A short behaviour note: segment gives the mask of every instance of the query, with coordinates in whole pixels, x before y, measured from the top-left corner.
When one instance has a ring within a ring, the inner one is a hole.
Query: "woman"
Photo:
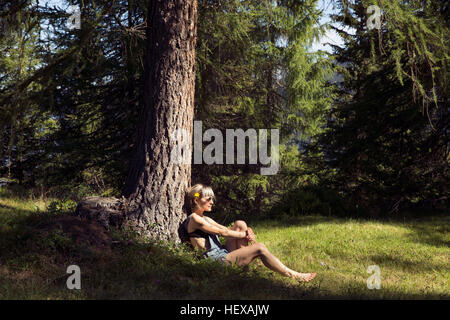
[[[272,254],[268,250],[266,246],[262,243],[255,243],[255,236],[252,230],[241,220],[236,221],[230,229],[224,226],[219,224],[212,219],[204,216],[204,212],[210,212],[214,202],[214,194],[211,188],[200,184],[196,184],[189,189],[187,195],[192,213],[184,222],[184,227],[194,248],[205,251],[205,257],[221,261],[225,263],[234,264],[241,266],[247,266],[256,258],[260,258],[264,265],[268,268],[283,275],[296,279],[301,282],[307,282],[313,279],[317,273],[300,273],[290,269],[284,265]],[[222,236],[226,238],[226,244],[222,245],[217,236]],[[248,245],[250,241],[252,245]]]

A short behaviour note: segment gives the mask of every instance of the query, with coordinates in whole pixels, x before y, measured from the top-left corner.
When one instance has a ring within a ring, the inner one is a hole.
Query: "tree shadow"
[[[13,211],[18,211],[26,214],[22,216],[27,216],[31,214],[41,213],[39,212],[41,211],[32,210],[28,209],[18,208],[13,206],[2,204],[0,204],[0,209],[11,210],[9,211],[15,212]]]
[[[378,255],[372,255],[369,257],[371,261],[378,265],[382,268],[383,266],[390,267],[400,268],[411,273],[422,273],[427,272],[440,271],[444,272],[448,270],[447,266],[429,262],[425,263],[412,260],[407,260],[400,257],[386,254]]]
[[[414,233],[409,236],[412,241],[423,243],[437,247],[441,247],[448,248],[450,245],[450,217],[439,217],[439,220],[428,220],[416,221],[412,224],[407,225]]]

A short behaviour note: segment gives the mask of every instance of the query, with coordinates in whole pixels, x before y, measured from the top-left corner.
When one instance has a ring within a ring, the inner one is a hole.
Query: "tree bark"
[[[178,141],[172,135],[177,130],[185,130],[192,138],[193,126],[195,82],[195,53],[197,32],[196,28],[197,18],[197,0],[155,0],[149,2],[149,11],[147,27],[147,43],[144,102],[141,113],[134,153],[123,193],[124,197],[113,205],[113,210],[125,210],[126,223],[142,234],[157,239],[179,241],[178,230],[184,217],[183,208],[185,193],[191,182],[191,163],[177,164],[171,157],[171,152],[182,144],[190,144],[183,149],[187,153],[186,158],[191,159],[192,152],[191,141]],[[89,207],[81,203],[78,208]],[[89,216],[89,210],[85,211],[85,216]],[[103,213],[103,220],[108,220]]]

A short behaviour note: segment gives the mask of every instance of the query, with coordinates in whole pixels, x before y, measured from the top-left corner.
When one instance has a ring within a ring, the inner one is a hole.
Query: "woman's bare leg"
[[[266,246],[262,243],[257,243],[257,244],[250,246],[240,248],[233,251],[227,254],[226,259],[228,262],[242,266],[246,266],[252,262],[256,257],[259,257],[265,266],[273,271],[277,272],[285,276],[297,279],[299,281],[309,281],[313,279],[316,275],[315,273],[299,273],[287,267],[278,259],[274,255],[270,253]]]
[[[237,249],[244,248],[242,247],[248,246],[248,242],[247,239],[246,239],[227,238],[226,241],[225,245],[228,251],[231,252]],[[245,222],[241,220],[236,220],[231,228],[231,230],[242,232],[246,232],[248,227],[246,223]]]

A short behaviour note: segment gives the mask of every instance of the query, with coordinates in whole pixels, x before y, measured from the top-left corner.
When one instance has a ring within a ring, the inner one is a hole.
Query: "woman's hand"
[[[247,237],[246,237],[249,242],[253,245],[256,241],[256,237],[253,231],[249,226],[247,229]]]

